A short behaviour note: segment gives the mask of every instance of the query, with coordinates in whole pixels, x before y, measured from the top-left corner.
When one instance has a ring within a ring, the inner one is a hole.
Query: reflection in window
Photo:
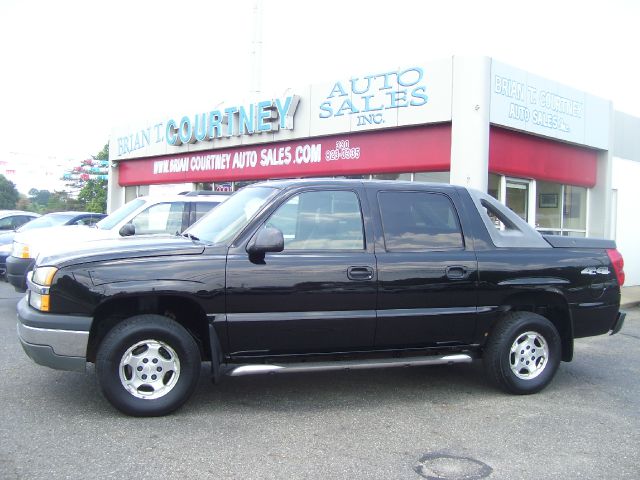
[[[174,234],[179,233],[182,229],[182,221],[185,203],[183,202],[178,202],[174,203],[163,203],[154,205],[148,208],[136,216],[132,221],[135,227],[135,234],[152,234],[165,233]]]
[[[203,217],[207,213],[220,203],[218,202],[192,202],[191,207],[195,212],[195,216],[194,221],[196,221]]]
[[[385,244],[387,251],[413,251],[463,249],[463,241],[457,215],[451,202],[445,195],[433,193],[419,192],[380,192],[379,197],[380,211],[382,220]]]
[[[285,240],[285,250],[360,250],[364,249],[363,225],[359,202],[356,194],[351,191],[312,191],[299,194],[291,198],[276,211],[265,225],[281,229]]]

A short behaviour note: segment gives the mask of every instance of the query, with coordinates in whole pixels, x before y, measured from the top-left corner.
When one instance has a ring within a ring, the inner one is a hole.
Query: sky
[[[0,44],[4,46],[0,81],[0,162],[6,158],[44,165],[88,158],[101,150],[113,128],[149,119],[163,119],[168,113],[210,109],[223,102],[242,102],[251,90],[252,13],[255,0],[218,1],[112,0],[107,1],[35,0],[0,0]],[[319,2],[283,0],[263,0],[261,91],[279,95],[289,88],[340,79],[456,55],[485,55],[530,72],[613,101],[616,109],[640,117],[640,69],[637,30],[640,19],[640,0],[577,1],[573,0],[539,0],[524,2],[513,0],[392,0],[323,0]]]

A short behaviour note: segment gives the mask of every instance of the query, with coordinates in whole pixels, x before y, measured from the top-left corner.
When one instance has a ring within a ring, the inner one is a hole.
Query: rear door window
[[[385,247],[387,251],[459,250],[465,248],[459,221],[454,205],[447,196],[440,193],[389,191],[379,193],[378,197],[382,222]]]

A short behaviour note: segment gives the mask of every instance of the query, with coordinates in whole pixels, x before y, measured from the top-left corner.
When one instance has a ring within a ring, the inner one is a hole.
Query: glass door
[[[529,219],[529,207],[530,181],[527,180],[513,179],[506,178],[506,183],[505,200],[506,205],[523,219],[527,222]]]

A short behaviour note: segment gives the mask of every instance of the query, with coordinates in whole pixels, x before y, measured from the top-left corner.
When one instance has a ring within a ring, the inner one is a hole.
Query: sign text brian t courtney
[[[208,112],[182,116],[179,121],[173,118],[127,135],[117,137],[118,156],[122,156],[149,146],[153,143],[165,142],[169,145],[174,146],[210,141],[217,139],[294,129],[294,117],[300,98],[296,94],[273,100],[266,100],[246,105],[235,105],[222,109],[215,109]]]

